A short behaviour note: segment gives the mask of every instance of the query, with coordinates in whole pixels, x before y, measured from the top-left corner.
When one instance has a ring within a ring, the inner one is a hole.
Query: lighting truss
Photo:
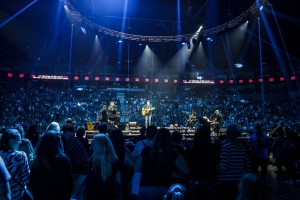
[[[137,41],[158,42],[174,42],[186,40],[187,41],[195,35],[195,33],[190,33],[179,35],[162,36],[146,35],[131,34],[124,32],[117,31],[100,25],[88,19],[84,16],[79,13],[72,5],[69,0],[65,0],[65,4],[68,8],[73,19],[77,21],[83,25],[99,32],[106,35],[127,40]],[[240,15],[233,19],[225,23],[215,27],[199,32],[199,36],[207,37],[218,34],[227,30],[235,27],[247,20],[251,16],[259,12],[260,6],[268,3],[268,0],[261,0],[261,2],[259,3],[255,1],[253,5]]]

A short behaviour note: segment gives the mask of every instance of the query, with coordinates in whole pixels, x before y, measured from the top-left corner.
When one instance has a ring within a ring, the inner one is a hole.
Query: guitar
[[[94,124],[93,126],[92,122],[88,121],[90,122],[87,122],[87,130],[89,131],[94,130]]]
[[[88,119],[87,124],[87,130],[89,131],[94,130],[94,126],[92,122],[91,122],[89,117],[87,113],[86,115],[87,119]]]
[[[142,113],[141,111],[142,115],[143,116],[144,116],[148,115],[151,110],[155,110],[154,106],[153,108],[148,109],[142,108]]]

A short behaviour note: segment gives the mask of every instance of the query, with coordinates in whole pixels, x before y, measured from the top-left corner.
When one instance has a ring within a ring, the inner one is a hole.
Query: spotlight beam
[[[1,24],[0,23],[0,28],[4,27],[4,26],[19,15],[23,12],[28,8],[38,1],[39,0],[35,0],[29,4],[19,11],[12,16],[10,17]]]

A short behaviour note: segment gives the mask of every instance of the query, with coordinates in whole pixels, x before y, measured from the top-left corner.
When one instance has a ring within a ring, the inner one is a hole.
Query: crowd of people
[[[44,86],[18,87],[3,87],[1,94],[1,110],[0,171],[0,194],[6,199],[22,199],[28,188],[35,199],[97,199],[99,195],[105,199],[160,199],[163,195],[167,199],[177,195],[177,199],[221,199],[225,196],[231,199],[244,199],[249,196],[253,199],[268,199],[268,166],[272,164],[277,166],[278,180],[290,179],[296,188],[298,175],[296,164],[300,157],[299,128],[299,106],[296,101],[283,101],[267,100],[262,104],[257,101],[215,90],[199,94],[182,91],[177,93],[170,93],[166,91],[153,93],[137,93],[106,90],[86,89],[73,91]],[[86,123],[98,118],[106,110],[121,117],[120,122],[137,121],[143,128],[140,135],[130,143],[126,142],[122,129],[115,127],[109,129],[103,118],[95,126],[98,131],[89,142],[86,136]],[[195,134],[188,144],[182,140],[182,133],[177,131],[171,132],[168,128],[171,124],[188,125],[190,119],[194,119]],[[221,128],[226,128],[226,136],[213,140],[211,127],[217,122]],[[238,139],[245,131],[249,137],[246,141]],[[202,121],[197,119],[207,119]]]
[[[30,125],[36,125],[41,131],[45,129],[46,125],[53,121],[56,121],[61,124],[68,118],[72,118],[76,127],[86,125],[87,122],[91,122],[96,123],[104,105],[109,108],[110,102],[114,102],[118,112],[120,123],[136,122],[143,127],[146,118],[149,124],[153,124],[159,127],[167,127],[173,124],[177,124],[181,126],[188,126],[187,118],[194,112],[197,117],[206,117],[210,120],[216,109],[222,113],[222,122],[219,128],[224,128],[231,123],[238,123],[246,133],[253,130],[254,124],[259,123],[265,123],[265,128],[270,131],[279,124],[296,130],[299,129],[299,115],[300,107],[298,102],[294,100],[277,101],[275,96],[271,99],[266,99],[263,103],[256,99],[246,98],[236,94],[230,94],[217,90],[200,93],[192,93],[187,91],[171,92],[167,91],[147,92],[124,92],[102,89],[67,90],[66,88],[58,87],[48,87],[44,85],[32,85],[30,86],[16,86],[2,87],[0,98],[1,101],[0,126],[10,127],[17,123],[24,122]],[[156,109],[150,111],[151,119],[148,115],[143,116],[141,112],[149,99],[151,102],[151,106]]]
[[[135,199],[146,200],[159,200],[163,198],[184,200],[205,199],[217,200],[226,198],[234,200],[238,199],[265,200],[269,199],[272,191],[267,174],[270,163],[269,156],[273,154],[278,170],[278,180],[290,179],[296,189],[299,172],[295,166],[300,158],[300,140],[297,132],[287,127],[278,126],[274,131],[272,138],[267,136],[263,124],[256,124],[253,132],[246,141],[239,140],[242,132],[238,124],[229,124],[226,128],[226,137],[213,142],[211,136],[210,122],[202,123],[197,129],[192,140],[187,146],[183,141],[182,134],[178,130],[171,133],[169,129],[152,125],[140,130],[141,134],[130,148],[127,144],[123,132],[118,128],[109,129],[107,123],[103,122],[98,125],[98,131],[89,143],[84,127],[75,128],[71,119],[67,119],[62,127],[56,122],[51,122],[46,128],[44,134],[39,134],[35,141],[30,135],[29,130],[19,124],[7,129],[1,129],[0,146],[0,199],[23,199],[28,196],[28,190],[34,199],[59,199],[63,200],[78,199],[95,199],[120,200],[131,200]]]

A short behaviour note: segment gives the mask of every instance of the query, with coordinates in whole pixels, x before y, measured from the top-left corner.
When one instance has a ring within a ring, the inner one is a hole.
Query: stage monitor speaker
[[[136,128],[137,126],[137,122],[129,122],[129,128]]]

